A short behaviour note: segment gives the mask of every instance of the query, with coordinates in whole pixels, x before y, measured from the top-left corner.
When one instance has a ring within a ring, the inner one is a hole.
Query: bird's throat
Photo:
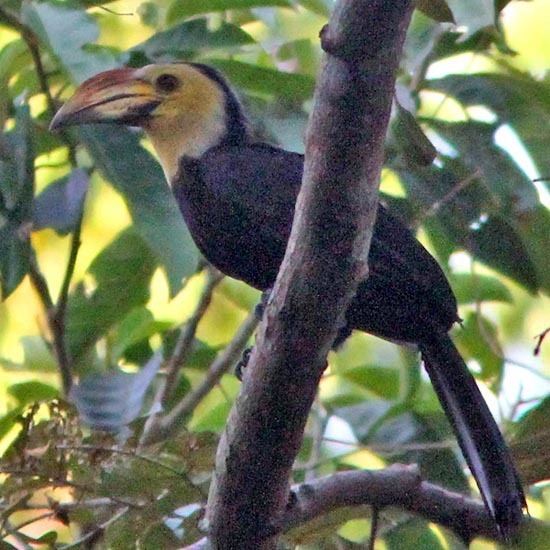
[[[227,132],[225,114],[222,110],[218,115],[207,119],[189,116],[179,118],[175,117],[170,120],[163,120],[161,124],[154,120],[144,128],[157,154],[167,180],[170,184],[178,172],[181,157],[200,158],[206,151],[222,142]]]

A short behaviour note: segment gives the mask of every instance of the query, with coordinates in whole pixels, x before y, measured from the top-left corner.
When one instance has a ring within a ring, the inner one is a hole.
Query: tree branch
[[[420,516],[447,528],[453,531],[466,542],[481,537],[496,541],[501,540],[483,503],[459,493],[451,491],[422,479],[417,465],[393,464],[387,468],[375,471],[357,470],[336,473],[313,481],[294,485],[292,489],[294,497],[280,519],[272,524],[272,531],[288,535],[288,539],[293,540],[292,530],[303,529],[305,525],[342,508],[369,506],[379,510],[389,507],[395,507]],[[544,523],[539,520],[527,519],[518,534],[518,541],[532,539],[533,530],[543,533]],[[187,550],[205,550],[212,547],[206,537],[185,548]]]
[[[218,449],[216,469],[207,509],[212,545],[217,548],[263,549],[275,547],[275,526],[283,515],[289,496],[288,486],[292,464],[300,446],[304,427],[330,349],[359,281],[366,277],[368,252],[377,206],[377,190],[383,155],[383,145],[394,91],[395,75],[413,5],[411,0],[340,0],[329,25],[322,34],[323,46],[329,50],[316,90],[314,110],[308,127],[304,176],[289,244],[245,374],[241,392],[232,410]]]
[[[29,264],[29,276],[31,283],[35,289],[45,310],[49,328],[51,332],[52,341],[51,345],[56,358],[60,373],[64,395],[68,395],[72,385],[72,375],[70,369],[70,364],[66,349],[64,338],[64,325],[59,324],[57,318],[57,311],[52,299],[46,280],[39,268],[34,251],[32,252]]]
[[[173,352],[166,365],[167,376],[160,398],[160,402],[165,406],[175,390],[179,372],[181,367],[184,363],[191,349],[198,325],[205,313],[211,301],[213,292],[218,283],[222,280],[223,276],[219,271],[209,265],[206,270],[206,284],[199,298],[199,301],[192,315],[185,323],[181,330]]]
[[[376,471],[360,470],[341,472],[307,483],[296,485],[293,489],[296,497],[277,526],[281,531],[286,532],[341,507],[367,505],[379,508],[395,506],[416,514],[451,529],[463,539],[468,541],[479,535],[498,541],[498,536],[493,523],[483,504],[462,494],[450,491],[421,479],[418,466],[395,464],[385,469]]]
[[[168,413],[162,417],[155,416],[146,426],[140,442],[140,447],[152,444],[167,438],[179,428],[187,417],[191,414],[200,402],[219,381],[224,374],[237,362],[259,322],[253,310],[243,322],[232,340],[212,363],[199,385],[191,391]]]

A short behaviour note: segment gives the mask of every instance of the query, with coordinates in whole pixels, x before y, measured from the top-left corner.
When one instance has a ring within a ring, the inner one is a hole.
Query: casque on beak
[[[86,123],[101,123],[105,122],[139,126],[145,117],[149,115],[160,104],[161,100],[155,92],[154,87],[147,81],[139,78],[139,69],[121,68],[103,72],[87,80],[77,88],[76,92],[61,108],[56,114],[50,124],[50,130],[55,130],[64,127]]]

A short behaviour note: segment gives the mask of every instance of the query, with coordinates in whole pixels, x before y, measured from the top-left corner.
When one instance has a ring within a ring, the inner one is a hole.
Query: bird
[[[197,246],[206,259],[223,273],[265,292],[273,286],[286,249],[303,172],[304,159],[302,155],[256,140],[237,95],[219,71],[205,63],[177,62],[113,69],[97,74],[81,84],[55,115],[50,126],[52,130],[89,123],[109,123],[141,127],[151,141],[184,219]],[[515,533],[521,521],[526,502],[520,479],[504,439],[474,379],[448,333],[458,319],[456,299],[441,267],[400,219],[379,202],[368,259],[369,275],[360,285],[345,315],[345,323],[336,339],[339,345],[356,329],[390,340],[417,345],[434,389],[453,429],[485,505],[500,535],[507,540]]]

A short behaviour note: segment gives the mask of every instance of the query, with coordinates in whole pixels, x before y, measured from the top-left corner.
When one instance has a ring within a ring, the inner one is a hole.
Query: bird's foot
[[[241,358],[235,367],[235,375],[239,381],[242,381],[243,371],[248,364],[253,347],[249,347],[244,350],[242,354]]]
[[[258,319],[261,320],[268,303],[271,293],[272,289],[271,288],[262,292],[260,301],[255,307],[255,314]]]

